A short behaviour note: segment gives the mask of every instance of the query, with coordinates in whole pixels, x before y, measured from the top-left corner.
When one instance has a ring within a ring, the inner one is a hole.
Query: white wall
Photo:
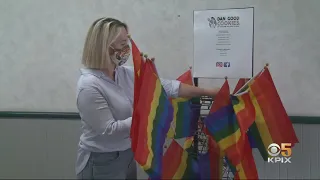
[[[320,115],[320,97],[318,93],[320,89],[319,73],[320,61],[320,55],[318,51],[320,43],[319,25],[318,21],[320,1],[314,0],[303,1],[295,0],[201,0],[173,0],[169,1],[153,0],[97,0],[93,1],[77,0],[26,0],[22,1],[12,0],[0,0],[0,60],[0,82],[1,86],[0,95],[0,110],[62,111],[75,111],[75,87],[79,72],[81,53],[85,35],[91,23],[96,19],[102,16],[108,16],[118,18],[128,23],[130,27],[130,32],[141,50],[156,58],[156,64],[161,74],[166,78],[175,78],[186,70],[193,60],[193,10],[255,6],[255,26],[254,71],[258,73],[267,61],[271,64],[270,68],[276,85],[286,108],[291,115]],[[219,86],[221,81],[204,81],[200,82],[203,87]]]

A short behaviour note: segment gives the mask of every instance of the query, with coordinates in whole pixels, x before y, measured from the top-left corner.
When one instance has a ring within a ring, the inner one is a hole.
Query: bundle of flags
[[[268,159],[267,148],[272,143],[290,143],[293,145],[298,142],[292,125],[284,108],[274,85],[271,75],[267,65],[259,74],[243,85],[245,82],[238,82],[239,86],[238,85],[232,95],[229,94],[229,87],[227,79],[219,92],[210,112],[204,121],[208,132],[218,145],[220,149],[226,157],[227,161],[233,170],[236,179],[258,179],[258,175],[251,149],[253,145],[258,148],[264,160]]]
[[[157,178],[161,177],[162,171],[162,167],[163,145],[173,117],[173,108],[168,98],[166,93],[161,84],[160,78],[159,78],[153,61],[149,59],[144,60],[140,52],[134,42],[131,39],[132,47],[132,52],[134,64],[135,79],[134,102],[134,107],[131,131],[130,134],[132,141],[132,150],[133,150],[135,159],[149,176],[152,178]],[[144,98],[139,98],[141,93],[143,94]]]
[[[251,79],[247,84],[240,92],[239,94],[247,93],[250,96],[251,102],[254,107],[256,114],[255,120],[252,124],[249,129],[250,135],[252,135],[254,144],[259,150],[261,155],[265,161],[267,161],[268,155],[267,151],[268,147],[271,143],[275,143],[279,144],[284,143],[291,143],[292,147],[294,144],[299,142],[297,138],[291,122],[287,114],[276,89],[271,75],[267,65],[257,76]]]
[[[196,127],[195,122],[197,121],[200,114],[200,108],[195,108],[196,106],[192,105],[192,99],[186,98],[169,98],[161,84],[161,81],[159,77],[153,61],[148,58],[144,59],[134,41],[130,38],[132,46],[132,53],[134,65],[134,100],[131,132],[129,133],[132,140],[132,151],[133,149],[135,159],[149,176],[152,179],[156,179],[162,176],[163,152],[163,147],[166,137],[177,139],[177,138],[192,137]],[[183,83],[193,85],[191,70],[188,70],[177,79]],[[140,94],[143,94],[143,98],[140,98]]]
[[[157,178],[161,176],[162,168],[163,144],[164,144],[166,135],[173,117],[173,108],[161,84],[159,77],[157,76],[153,62],[151,60],[147,59],[145,63],[143,80],[141,84],[141,88],[140,92],[143,93],[144,97],[139,99],[137,106],[135,110],[138,111],[139,116],[138,137],[136,150],[135,157],[136,160],[149,175],[152,178]]]
[[[231,95],[227,78],[216,96],[209,114],[204,120],[205,127],[204,131],[207,135],[209,149],[206,154],[194,154],[192,143],[194,134],[200,114],[200,107],[192,103],[200,99],[180,98],[172,98],[168,97],[162,85],[153,61],[142,55],[131,37],[132,53],[134,65],[134,100],[131,131],[130,136],[132,140],[132,149],[135,159],[148,175],[150,179],[183,179],[187,178],[206,179],[222,179],[223,158],[233,171],[235,179],[259,179],[252,152],[252,148],[258,148],[264,160],[268,158],[267,148],[272,143],[289,143],[293,145],[298,142],[293,127],[283,106],[272,79],[271,75],[267,66],[252,79],[240,79]],[[176,79],[183,83],[193,85],[191,70],[189,70]],[[163,154],[163,147],[166,138],[173,139],[167,151]],[[183,148],[174,140],[180,138],[186,138]]]

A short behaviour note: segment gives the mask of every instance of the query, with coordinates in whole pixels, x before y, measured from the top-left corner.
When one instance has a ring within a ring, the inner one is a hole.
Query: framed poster
[[[249,78],[253,76],[253,49],[254,27],[254,7],[248,8],[225,9],[217,10],[208,10],[194,11],[194,50],[193,73],[194,77],[199,78],[223,78],[227,76],[229,78]]]

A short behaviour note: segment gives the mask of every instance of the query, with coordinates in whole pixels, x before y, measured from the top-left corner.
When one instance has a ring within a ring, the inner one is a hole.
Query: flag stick
[[[266,69],[264,68],[268,68],[269,64],[267,62],[265,66],[259,73],[258,73],[248,81],[244,84],[245,85],[241,87],[234,95],[238,95],[239,91],[240,92],[250,83],[257,77]]]

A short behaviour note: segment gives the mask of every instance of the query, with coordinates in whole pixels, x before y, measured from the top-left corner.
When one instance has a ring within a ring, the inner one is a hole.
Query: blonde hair
[[[116,38],[120,33],[120,27],[124,27],[127,31],[127,25],[119,20],[111,18],[98,18],[91,26],[87,34],[86,39],[83,50],[82,63],[85,67],[89,68],[100,69],[106,69],[110,66],[112,62],[110,58],[109,52],[109,48]]]

